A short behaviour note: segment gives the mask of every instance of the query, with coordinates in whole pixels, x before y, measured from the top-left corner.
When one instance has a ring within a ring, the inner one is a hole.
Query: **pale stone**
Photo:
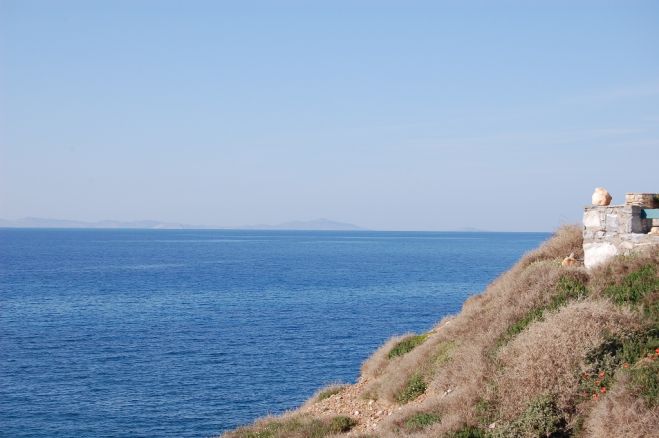
[[[592,196],[592,204],[599,206],[608,206],[613,198],[606,189],[599,187],[595,189],[595,190]]]
[[[584,212],[583,223],[586,228],[593,228],[600,229],[601,225],[600,214],[598,210],[588,210]]]
[[[584,266],[589,269],[599,265],[618,255],[618,248],[610,242],[602,242],[600,243],[594,243],[584,244]]]
[[[617,215],[610,214],[606,214],[606,228],[608,232],[617,232],[619,224],[618,217]]]

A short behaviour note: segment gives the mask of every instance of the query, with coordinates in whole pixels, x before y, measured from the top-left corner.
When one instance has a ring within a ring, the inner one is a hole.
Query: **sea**
[[[194,230],[0,229],[0,437],[210,437],[268,414],[278,414],[298,406],[322,386],[337,382],[355,382],[362,362],[392,335],[429,330],[445,315],[457,313],[468,296],[482,292],[486,285],[512,266],[518,258],[550,236],[546,233]]]

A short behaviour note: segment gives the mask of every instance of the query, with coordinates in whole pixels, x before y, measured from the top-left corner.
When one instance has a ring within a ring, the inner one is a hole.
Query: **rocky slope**
[[[622,437],[656,436],[659,426],[659,246],[632,257],[620,257],[590,272],[579,266],[561,267],[561,260],[571,252],[581,259],[581,228],[565,226],[540,248],[524,256],[512,269],[498,278],[481,294],[468,299],[459,315],[442,319],[430,333],[397,337],[387,342],[364,363],[357,384],[324,388],[297,410],[278,417],[265,418],[251,425],[226,433],[225,437],[322,437],[326,436],[377,437],[411,436],[420,437],[543,437],[547,436]]]

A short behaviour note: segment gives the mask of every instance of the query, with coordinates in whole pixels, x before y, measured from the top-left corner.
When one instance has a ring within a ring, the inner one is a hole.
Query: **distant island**
[[[349,231],[366,230],[353,224],[329,220],[323,218],[308,221],[292,221],[283,223],[276,225],[258,225],[243,227],[239,228],[246,229],[279,230],[308,230],[341,231]]]
[[[234,229],[257,230],[308,230],[331,231],[353,231],[365,229],[353,224],[321,218],[307,221],[293,221],[272,225],[256,225],[232,227],[220,226],[199,225],[165,222],[151,220],[129,221],[104,220],[95,222],[71,220],[30,217],[13,220],[0,219],[0,228],[78,228],[111,229]]]

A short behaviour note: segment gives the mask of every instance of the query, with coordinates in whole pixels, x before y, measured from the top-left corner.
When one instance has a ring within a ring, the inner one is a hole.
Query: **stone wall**
[[[583,218],[584,229],[583,233],[584,263],[587,268],[591,268],[600,264],[617,255],[627,254],[645,246],[659,244],[659,234],[654,234],[652,219],[641,219],[641,213],[644,208],[656,208],[659,198],[654,194],[641,194],[631,193],[626,195],[626,204],[613,206],[589,206],[585,208]]]

